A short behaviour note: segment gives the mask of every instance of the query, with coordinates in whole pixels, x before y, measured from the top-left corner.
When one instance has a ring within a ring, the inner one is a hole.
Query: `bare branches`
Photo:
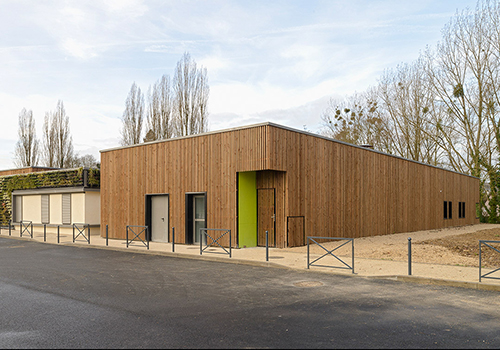
[[[145,109],[144,102],[144,97],[141,91],[134,82],[126,100],[126,107],[122,117],[123,125],[121,132],[122,137],[121,141],[122,145],[130,145],[137,144],[141,142],[142,129]]]
[[[66,114],[63,103],[60,99],[54,112],[46,112],[43,129],[43,154],[44,164],[49,167],[53,167],[66,168],[71,167],[71,163],[73,156],[73,150],[72,137],[70,131],[69,118]]]
[[[16,145],[14,162],[17,167],[29,167],[38,165],[39,157],[39,142],[36,137],[36,133],[35,122],[32,111],[27,111],[23,108],[19,115],[19,128],[18,133],[19,139]]]
[[[391,152],[388,141],[388,132],[386,120],[381,116],[376,95],[372,91],[361,94],[356,94],[343,100],[330,99],[329,106],[322,117],[324,129],[323,134],[330,137],[346,142],[358,145],[369,145],[380,151]]]
[[[206,69],[202,67],[199,70],[195,61],[191,59],[189,54],[185,53],[177,65],[174,77],[173,89],[174,99],[174,108],[176,120],[176,132],[177,136],[183,136],[201,133],[206,131],[208,126],[208,116],[207,107],[209,92]]]
[[[163,75],[161,79],[154,84],[152,88],[150,86],[148,93],[147,129],[148,131],[144,140],[144,142],[172,138],[175,134],[175,127],[173,115],[172,95],[170,83],[170,77],[167,75]]]
[[[177,65],[172,83],[168,75],[164,75],[152,86],[148,88],[146,119],[146,134],[143,141],[147,142],[179,136],[184,136],[201,133],[208,130],[208,108],[209,89],[206,68],[198,68],[196,62],[190,57],[189,53],[185,53]],[[142,125],[144,110],[144,99],[138,87],[134,83],[127,99],[125,111],[123,115],[122,144],[127,145],[139,143],[142,132]]]

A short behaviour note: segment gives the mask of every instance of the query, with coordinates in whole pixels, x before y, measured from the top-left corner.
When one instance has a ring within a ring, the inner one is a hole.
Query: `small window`
[[[63,225],[71,224],[71,194],[63,194],[62,197],[62,221]]]
[[[465,218],[465,202],[459,202],[459,218]]]
[[[50,199],[49,195],[42,195],[41,198],[41,219],[43,224],[48,224],[50,221]]]
[[[444,209],[443,211],[444,215],[444,219],[448,219],[448,202],[446,201],[444,201],[444,205],[443,209]]]
[[[449,207],[448,216],[449,219],[452,219],[452,203],[450,200],[448,203]]]

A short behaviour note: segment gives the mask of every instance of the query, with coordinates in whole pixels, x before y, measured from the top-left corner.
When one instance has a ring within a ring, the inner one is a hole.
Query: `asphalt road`
[[[0,238],[0,348],[500,348],[500,293],[457,288],[418,285],[287,270],[211,262],[105,250],[62,246]]]

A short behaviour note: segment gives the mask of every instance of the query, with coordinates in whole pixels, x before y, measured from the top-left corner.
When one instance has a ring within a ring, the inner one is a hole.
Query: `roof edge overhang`
[[[63,187],[43,188],[37,189],[15,190],[11,193],[14,195],[31,195],[52,194],[75,193],[96,192],[100,192],[100,188],[91,188],[80,186],[74,187]]]
[[[341,141],[322,135],[277,124],[270,122],[263,122],[261,123],[254,124],[238,127],[218,130],[192,135],[173,138],[126,146],[122,146],[101,150],[100,153],[104,153],[123,149],[146,146],[152,144],[168,142],[192,138],[223,133],[265,126],[270,126],[294,132],[299,133],[337,143],[347,146],[361,149],[367,152],[373,152],[382,155],[430,167],[477,179],[479,180],[479,178],[452,170],[443,168],[418,161],[405,158],[395,155],[356,145]]]

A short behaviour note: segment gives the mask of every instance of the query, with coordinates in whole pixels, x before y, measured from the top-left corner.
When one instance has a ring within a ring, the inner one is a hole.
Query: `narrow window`
[[[63,194],[62,197],[62,222],[64,225],[69,224],[67,225],[71,224],[71,194]]]
[[[459,218],[465,218],[465,202],[459,202]]]
[[[448,202],[449,206],[448,218],[451,219],[452,219],[452,202],[450,201]]]
[[[444,201],[444,212],[443,210],[444,215],[444,219],[448,219],[448,202],[446,201]]]
[[[43,224],[48,224],[50,221],[50,217],[49,213],[50,203],[49,195],[42,195],[41,198],[41,219]]]

